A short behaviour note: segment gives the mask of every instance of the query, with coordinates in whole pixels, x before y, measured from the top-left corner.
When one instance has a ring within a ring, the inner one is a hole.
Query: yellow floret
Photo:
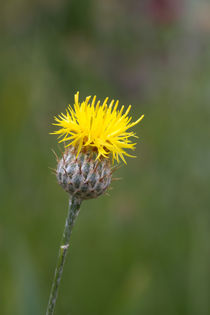
[[[131,122],[132,117],[128,117],[128,114],[131,108],[131,104],[123,114],[124,106],[122,106],[120,110],[117,109],[119,101],[112,100],[107,106],[108,98],[106,98],[101,106],[99,101],[96,102],[96,97],[95,95],[90,103],[91,96],[86,97],[85,101],[79,104],[79,91],[75,95],[75,103],[73,108],[69,105],[66,111],[66,114],[61,113],[57,118],[56,116],[54,125],[61,127],[60,129],[52,133],[57,134],[62,138],[59,142],[70,142],[65,146],[74,146],[77,150],[77,155],[85,147],[93,148],[97,153],[97,158],[103,157],[108,158],[111,153],[113,160],[119,161],[119,157],[126,163],[124,155],[133,157],[124,150],[126,149],[130,149],[134,150],[136,143],[131,143],[130,137],[137,137],[134,132],[127,130],[139,123],[143,119],[144,115],[134,122]]]

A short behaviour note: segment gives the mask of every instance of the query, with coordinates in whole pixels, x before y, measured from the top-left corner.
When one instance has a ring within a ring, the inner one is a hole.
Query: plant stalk
[[[65,261],[69,245],[70,238],[73,227],[80,210],[81,200],[73,196],[71,196],[69,202],[69,207],[64,230],[61,243],[59,250],[58,259],[56,268],[52,285],[51,290],[50,296],[47,309],[46,315],[53,315],[54,313],[59,287],[62,276]]]

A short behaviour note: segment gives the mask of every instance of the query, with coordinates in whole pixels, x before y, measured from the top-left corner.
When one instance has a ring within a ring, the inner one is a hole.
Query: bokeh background
[[[72,240],[57,303],[56,314],[63,315],[206,315],[210,313],[210,111],[210,1],[198,0],[70,0],[4,0],[0,5],[0,188],[0,315],[32,315],[45,314],[53,274],[67,210],[68,196],[58,185],[49,167],[56,167],[56,162],[51,150],[59,151],[55,135],[51,136],[53,116],[64,110],[67,104],[72,104],[74,93],[79,90],[81,98],[95,94],[102,99],[108,96],[120,100],[120,104],[131,105],[134,119],[144,112],[146,118],[134,129],[139,136],[136,159],[127,159],[128,165],[120,167],[117,176],[124,179],[114,183],[110,196],[104,196],[96,200],[84,202],[72,236]]]

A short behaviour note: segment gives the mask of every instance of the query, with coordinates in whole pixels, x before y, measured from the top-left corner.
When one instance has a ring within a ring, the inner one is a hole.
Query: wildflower
[[[70,194],[69,207],[58,257],[57,264],[53,281],[46,315],[53,315],[64,265],[67,253],[69,247],[69,243],[73,227],[80,210],[81,202],[86,199],[95,198],[105,193],[111,183],[114,166],[111,165],[111,160],[119,162],[119,157],[126,163],[124,156],[131,156],[125,150],[130,149],[135,150],[135,145],[129,138],[136,137],[135,133],[129,130],[143,119],[143,114],[136,122],[131,122],[131,117],[127,117],[131,107],[130,105],[124,113],[124,105],[118,111],[118,102],[113,100],[107,106],[108,98],[100,105],[100,101],[96,101],[95,95],[90,103],[90,97],[88,97],[80,104],[78,91],[75,96],[75,101],[74,108],[70,107],[66,110],[66,114],[62,114],[55,118],[55,125],[61,127],[52,134],[57,134],[62,138],[60,142],[67,142],[66,149],[58,163],[56,173],[59,184]]]
[[[143,114],[136,122],[131,122],[131,117],[127,117],[131,107],[130,105],[123,114],[124,106],[118,111],[118,101],[112,100],[108,106],[108,97],[100,106],[100,101],[96,101],[96,96],[90,101],[90,96],[86,97],[85,101],[79,103],[79,91],[75,95],[75,101],[74,108],[70,107],[66,110],[66,114],[62,114],[55,118],[55,125],[61,127],[52,134],[57,134],[62,138],[59,142],[67,142],[65,151],[62,157],[58,162],[57,171],[56,173],[59,184],[70,194],[83,200],[98,197],[106,191],[111,182],[113,170],[111,166],[111,161],[122,159],[126,163],[124,155],[131,156],[124,149],[135,149],[135,143],[131,142],[130,137],[136,137],[134,132],[128,130],[142,120]]]

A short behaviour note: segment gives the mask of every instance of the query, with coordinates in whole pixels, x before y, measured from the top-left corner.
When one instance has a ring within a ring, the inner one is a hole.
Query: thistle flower
[[[57,178],[60,185],[69,193],[82,199],[86,199],[95,198],[104,193],[110,185],[112,174],[111,159],[114,164],[115,159],[119,163],[120,158],[126,163],[124,155],[134,157],[127,153],[126,149],[134,150],[136,143],[132,143],[130,137],[137,137],[134,132],[130,131],[130,128],[136,125],[144,118],[143,114],[136,122],[131,122],[132,117],[127,117],[132,105],[130,105],[124,113],[124,105],[119,111],[118,106],[119,101],[112,100],[108,106],[108,97],[100,106],[100,101],[96,101],[96,96],[93,97],[92,102],[90,96],[86,97],[85,101],[79,103],[79,91],[75,95],[75,100],[74,109],[70,106],[66,109],[66,114],[62,114],[55,118],[55,125],[61,128],[52,133],[57,134],[61,138],[60,142],[67,142],[65,151],[62,158],[58,163],[57,172]]]
[[[108,97],[100,106],[100,101],[96,101],[96,96],[90,101],[91,97],[86,97],[85,101],[79,104],[79,93],[75,93],[75,101],[74,108],[69,106],[66,111],[66,114],[62,114],[55,118],[55,125],[61,128],[54,132],[61,138],[60,142],[65,142],[65,151],[58,163],[56,174],[59,183],[70,195],[69,209],[59,252],[57,265],[53,282],[46,315],[53,315],[59,287],[73,226],[80,209],[81,202],[86,199],[95,198],[103,194],[107,189],[111,183],[113,170],[113,164],[115,160],[119,163],[120,158],[126,163],[124,156],[132,156],[125,150],[129,149],[134,150],[136,145],[129,139],[137,136],[129,129],[137,124],[144,118],[143,114],[136,122],[131,122],[132,118],[127,116],[131,108],[130,105],[124,113],[124,106],[119,110],[117,101],[112,100],[108,106]]]
[[[111,154],[113,161],[116,160],[119,162],[119,157],[126,163],[124,156],[132,156],[126,152],[125,149],[130,149],[134,150],[136,143],[132,143],[130,139],[132,137],[137,137],[133,131],[128,132],[129,129],[137,124],[143,119],[144,115],[143,115],[136,121],[131,123],[131,116],[129,119],[128,114],[131,108],[131,104],[127,109],[125,113],[123,113],[124,109],[123,105],[119,111],[118,108],[119,101],[112,100],[108,106],[108,98],[106,98],[101,106],[99,101],[96,102],[96,96],[93,97],[92,102],[90,102],[91,96],[86,97],[85,101],[79,104],[79,91],[75,95],[75,100],[74,109],[70,106],[66,109],[66,114],[62,114],[55,118],[56,123],[53,124],[60,127],[60,129],[52,133],[57,134],[62,138],[59,142],[64,142],[69,141],[66,147],[71,146],[75,147],[77,151],[77,157],[82,149],[94,150],[97,154],[97,160],[101,157],[108,158]]]

